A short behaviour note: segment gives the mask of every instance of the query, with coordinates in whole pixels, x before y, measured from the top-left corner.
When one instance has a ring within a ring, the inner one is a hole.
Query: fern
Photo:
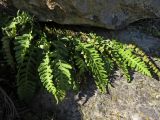
[[[126,67],[124,68],[121,67],[124,71],[128,79],[129,81],[130,77],[128,76],[127,75],[128,75],[127,66],[143,74],[151,77],[151,74],[148,67],[144,61],[138,56],[135,55],[137,54],[132,53],[132,50],[131,49],[127,49],[127,47],[120,43],[113,40],[111,41],[106,41],[107,47],[105,48],[106,50],[104,51],[108,52],[106,51],[110,52],[107,54],[110,54],[113,58],[111,59],[116,59],[116,61],[122,61],[119,63],[122,63],[123,67]]]
[[[128,65],[129,66],[139,72],[143,74],[151,77],[151,74],[147,67],[147,66],[144,61],[143,61],[138,57],[133,54],[132,54],[130,50],[121,49],[119,50],[119,54],[121,54],[122,55],[124,59],[123,59]]]
[[[17,14],[17,16],[13,18],[14,19],[7,24],[9,25],[5,25],[7,26],[1,29],[4,31],[4,34],[11,38],[14,38],[17,34],[19,30],[20,32],[19,28],[25,28],[25,24],[26,26],[28,22],[29,24],[32,26],[33,20],[31,16],[29,16],[26,12],[22,12],[18,11]],[[31,29],[33,28],[31,26]]]
[[[86,70],[87,71],[88,71],[87,66],[84,60],[82,60],[84,59],[80,57],[80,54],[79,56],[77,55],[74,56],[76,65],[78,68],[78,72],[76,73],[80,76],[84,74]]]
[[[17,66],[17,88],[18,94],[21,100],[28,102],[32,99],[38,86],[38,80],[40,80],[41,85],[50,93],[54,96],[57,102],[63,100],[69,90],[77,90],[82,82],[86,75],[87,72],[94,78],[97,88],[102,92],[106,92],[106,87],[111,84],[111,78],[114,72],[117,67],[121,69],[123,73],[126,77],[129,83],[131,80],[130,69],[134,70],[150,77],[152,77],[152,71],[160,77],[160,72],[158,67],[154,64],[146,54],[136,46],[132,45],[123,44],[115,40],[105,39],[104,38],[92,33],[88,34],[80,32],[75,32],[67,30],[61,30],[46,28],[41,30],[38,28],[34,28],[34,23],[33,18],[24,12],[18,12],[16,17],[12,20],[3,28],[2,27],[4,36],[2,40],[3,44],[4,51],[8,62],[11,67],[14,68]],[[14,50],[12,55],[11,50],[12,52],[11,46],[12,42]]]
[[[16,36],[15,38],[14,45],[15,47],[14,48],[15,52],[15,56],[17,64],[20,65],[23,63],[25,56],[27,53],[27,51],[30,45],[30,43],[33,37],[32,34],[32,32],[31,32],[27,34],[23,34],[22,36]]]
[[[106,87],[108,84],[109,83],[108,76],[107,72],[104,67],[104,63],[102,59],[98,53],[98,51],[94,48],[95,47],[91,45],[93,44],[89,44],[80,42],[76,49],[78,51],[80,51],[84,58],[85,62],[87,65],[87,66],[92,73],[94,78],[95,78],[95,80],[97,87],[101,90],[99,91],[104,92],[106,91]]]
[[[58,94],[58,98],[61,100],[65,97],[66,93],[68,90],[73,89],[73,90],[77,89],[75,84],[76,84],[72,77],[72,65],[70,64],[69,51],[69,47],[67,41],[69,39],[64,39],[62,36],[62,38],[58,36],[57,37],[57,41],[53,41],[52,44],[54,48],[54,50],[51,55],[52,55],[52,67],[54,71],[54,77],[55,75],[54,79],[57,89]]]
[[[66,94],[66,91],[70,90],[72,88],[72,84],[74,84],[72,80],[71,74],[70,70],[72,69],[71,65],[62,60],[58,60],[54,65],[53,70],[54,68],[54,76],[55,76],[54,78],[56,86],[57,90],[58,88],[57,92],[59,100],[63,100]]]
[[[127,64],[123,62],[123,59],[121,59],[122,57],[121,55],[117,54],[117,51],[115,54],[113,50],[111,54],[110,52],[110,54],[112,58],[112,59],[116,64],[122,71],[126,78],[128,82],[131,82],[131,76],[129,72],[129,68]]]
[[[130,48],[135,54],[139,55],[146,64],[148,64],[150,69],[152,69],[160,78],[160,72],[159,68],[155,65],[145,53],[146,52],[144,52],[139,48],[134,45],[130,44],[129,46],[128,44],[128,48]]]
[[[2,44],[5,55],[7,62],[11,67],[14,71],[15,69],[15,65],[14,58],[11,52],[11,46],[10,48],[11,44],[10,46],[11,42],[11,39],[9,37],[5,36],[4,36],[1,41],[2,41]]]
[[[25,56],[23,63],[23,64],[20,65],[18,70],[17,77],[18,94],[21,100],[23,100],[27,102],[29,102],[32,98],[34,95],[36,89],[37,83],[36,85],[37,78],[36,76],[37,72],[37,62],[38,62],[36,58],[34,57],[37,55],[38,51],[37,50],[39,49],[34,48],[30,48],[30,50],[29,55]]]
[[[39,75],[42,83],[43,83],[43,85],[47,90],[48,92],[52,93],[57,101],[58,102],[57,94],[57,90],[53,82],[53,70],[51,68],[50,62],[49,53],[47,53],[43,56],[45,57],[43,58],[41,63],[38,68]]]
[[[123,74],[125,75],[129,83],[131,80],[131,76],[129,72],[129,68],[127,64],[124,62],[123,61],[123,56],[122,56],[119,54],[118,53],[119,50],[121,45],[120,43],[116,45],[115,44],[113,39],[113,41],[109,40],[105,40],[101,37],[94,34],[89,34],[89,37],[87,38],[94,46],[101,54],[101,55],[104,60],[102,61],[105,61],[106,71],[108,72],[108,76],[112,76],[110,75],[114,72],[113,71],[115,65],[114,64],[115,62],[117,66],[121,69],[122,69]],[[113,46],[114,44],[115,48]]]

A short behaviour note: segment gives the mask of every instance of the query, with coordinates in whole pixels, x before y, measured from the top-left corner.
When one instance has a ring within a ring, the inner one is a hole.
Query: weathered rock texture
[[[62,24],[85,24],[89,25],[102,27],[110,29],[117,29],[122,28],[131,23],[138,20],[146,18],[151,18],[160,17],[160,1],[158,0],[12,0],[15,6],[19,9],[24,9],[29,11],[39,17],[40,20],[45,21],[53,21]]]
[[[1,21],[0,22],[4,22],[3,21],[2,18],[3,14],[13,15],[15,15],[16,11],[17,11],[15,7],[13,6],[12,1],[13,0],[0,0],[0,17]],[[6,15],[6,16],[7,16],[8,15]],[[1,23],[0,24],[1,26]]]
[[[119,80],[117,79],[115,83],[115,88],[112,88],[111,91],[110,95],[104,95],[97,93],[85,104],[81,107],[83,115],[84,120],[120,120],[118,119],[127,120],[147,120],[145,119],[154,120],[158,120],[160,117],[159,113],[160,111],[160,96],[158,88],[160,84],[159,83],[158,81],[153,81],[153,79],[146,78],[137,74],[133,77],[135,77],[134,81],[130,84],[127,83],[127,82],[120,78]]]
[[[64,102],[55,107],[55,106],[52,102],[51,103],[52,99],[51,95],[47,94],[41,93],[37,96],[37,98],[33,104],[33,109],[37,108],[36,109],[36,112],[41,111],[42,114],[49,110],[53,111],[57,110],[57,119],[60,120],[159,120],[160,118],[160,82],[153,79],[147,77],[143,77],[143,76],[139,74],[135,74],[134,79],[132,83],[127,83],[127,81],[122,77],[117,77],[115,82],[114,84],[115,88],[111,88],[110,90],[110,94],[102,94],[95,90],[95,86],[91,84],[89,88],[86,92],[82,92],[78,95],[73,97],[73,94],[68,95],[68,96]]]

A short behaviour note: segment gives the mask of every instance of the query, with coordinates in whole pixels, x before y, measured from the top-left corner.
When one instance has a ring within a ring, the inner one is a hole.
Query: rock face
[[[152,80],[141,76],[137,75],[133,76],[135,77],[135,81],[134,81],[130,84],[126,83],[123,79],[119,79],[119,80],[115,82],[115,89],[112,89],[110,95],[104,95],[96,93],[87,103],[82,106],[82,113],[86,120],[116,120],[120,119],[125,120],[144,120],[148,118],[148,119],[153,120],[159,119],[159,114],[158,114],[160,110],[159,107],[160,107],[159,96],[160,94],[155,91],[159,87],[154,83],[149,81]],[[88,109],[89,107],[91,110],[90,112]],[[95,102],[99,100],[99,103]]]
[[[137,74],[133,77],[135,77],[134,81],[130,84],[126,82],[123,78],[117,79],[115,82],[115,88],[111,88],[110,95],[107,95],[96,93],[95,94],[87,103],[82,106],[81,107],[83,115],[83,119],[86,120],[120,120],[118,119],[127,120],[147,120],[145,119],[154,120],[158,120],[160,117],[159,113],[160,111],[160,96],[158,88],[160,84],[159,83],[159,82],[152,79],[147,78]]]
[[[127,83],[127,81],[122,77],[117,77],[114,83],[115,88],[111,88],[110,90],[110,94],[102,94],[95,90],[95,86],[94,85],[90,85],[89,89],[78,94],[78,95],[74,96],[70,93],[64,102],[56,106],[53,104],[51,95],[44,93],[40,93],[35,100],[36,101],[32,104],[34,110],[36,107],[36,112],[41,111],[42,115],[43,114],[48,110],[56,111],[57,116],[56,120],[159,120],[160,116],[160,82],[150,78],[142,76],[142,75],[136,73],[133,77],[134,77],[134,79],[132,83]]]
[[[39,17],[40,20],[45,21],[53,21],[62,24],[82,24],[96,26],[105,28],[110,29],[119,29],[124,27],[130,23],[131,23],[138,20],[146,18],[151,18],[160,17],[160,1],[158,0],[12,0],[15,7],[19,8],[17,9],[22,9],[30,11],[30,12]]]

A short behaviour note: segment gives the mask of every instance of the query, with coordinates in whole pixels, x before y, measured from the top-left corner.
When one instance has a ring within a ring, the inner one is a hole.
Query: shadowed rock
[[[79,24],[96,26],[105,28],[110,29],[119,29],[124,27],[131,23],[141,19],[149,18],[153,18],[160,17],[160,1],[158,0],[12,0],[15,6],[19,9],[23,9],[29,11],[37,16],[38,16],[41,21],[53,21],[62,24]]]

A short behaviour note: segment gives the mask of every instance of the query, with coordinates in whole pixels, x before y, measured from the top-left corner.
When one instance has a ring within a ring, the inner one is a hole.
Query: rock
[[[157,51],[160,47],[160,38],[152,36],[153,35],[149,35],[143,32],[138,29],[137,29],[134,27],[129,27],[123,30],[115,31],[111,32],[112,36],[111,34],[112,38],[122,41],[120,42],[131,44],[131,43],[136,45],[141,48],[147,52],[152,52],[153,55],[153,52],[156,52],[154,53],[160,56],[160,52],[158,53]]]
[[[53,21],[62,24],[78,24],[88,25],[106,28],[109,29],[119,29],[124,27],[131,23],[141,19],[150,18],[160,17],[160,1],[158,0],[12,0],[14,5],[15,6],[19,9],[21,9],[29,11],[35,15],[42,21]]]
[[[13,6],[12,1],[13,0],[0,0],[0,19],[3,19],[2,17],[4,14],[8,16],[11,15],[12,16],[16,14],[17,9]],[[0,26],[2,21],[3,22],[4,21],[2,20],[0,22]]]
[[[145,77],[140,76],[142,75],[136,74],[134,76],[134,80],[132,83],[128,83],[122,78],[117,78],[114,84],[115,88],[111,88],[110,93],[110,95],[106,95],[98,93],[91,97],[86,104],[84,104],[81,108],[83,115],[83,119],[92,120],[116,120],[120,119],[129,120],[146,120],[144,119],[156,120],[160,118],[159,114],[160,110],[160,101],[156,98],[156,94],[160,94],[158,92],[158,87],[160,87],[160,86],[159,82],[152,79]]]
[[[95,88],[94,84],[89,85],[87,90],[81,91],[79,94],[75,95],[74,94],[70,92],[65,100],[61,103],[57,105],[53,104],[51,101],[52,97],[48,94],[41,92],[36,96],[38,96],[37,100],[35,97],[35,103],[32,104],[34,110],[36,104],[36,112],[41,111],[41,113],[44,113],[52,108],[52,111],[56,112],[57,117],[55,117],[59,120],[120,120],[118,119],[127,120],[147,120],[145,119],[154,120],[158,120],[160,117],[159,112],[160,114],[160,98],[156,96],[160,96],[160,82],[156,80],[146,77],[143,76],[137,73],[133,75],[134,79],[131,83],[127,83],[127,81],[122,77],[117,77],[114,83],[114,88],[110,88],[110,94],[103,94],[98,92]],[[38,105],[39,103],[39,99],[43,104]]]

